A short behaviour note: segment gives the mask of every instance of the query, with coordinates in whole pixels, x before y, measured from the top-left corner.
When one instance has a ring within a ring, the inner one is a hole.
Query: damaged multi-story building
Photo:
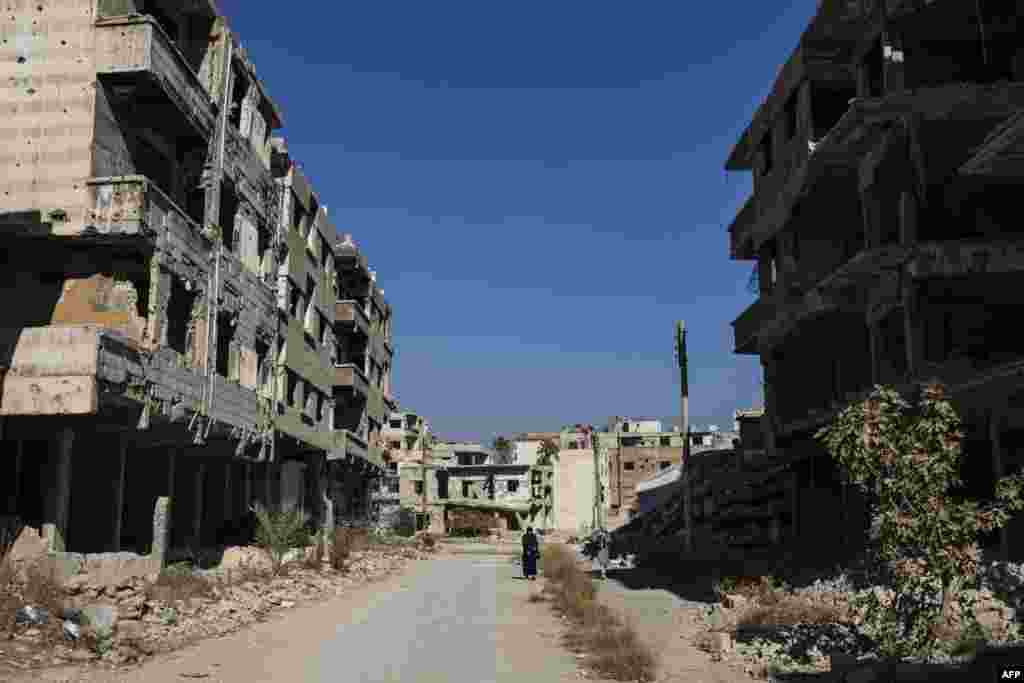
[[[601,504],[602,524],[607,529],[615,529],[629,522],[639,511],[636,487],[640,482],[683,462],[684,436],[680,431],[663,431],[662,422],[656,419],[611,417],[605,430],[594,434],[598,463],[607,463],[606,490],[602,492]]]
[[[351,474],[365,472],[367,462],[372,462],[374,477],[338,476],[333,478],[335,499],[343,501],[342,506],[347,515],[373,516],[373,493],[386,475],[384,456],[387,450],[382,433],[389,416],[398,406],[392,390],[393,338],[393,311],[377,281],[377,273],[369,268],[367,258],[347,232],[334,246],[335,337],[333,393],[337,412],[336,423],[338,438],[334,448],[344,458],[337,466]]]
[[[496,527],[519,531],[529,524],[546,529],[554,528],[557,495],[555,466],[518,463],[497,463],[496,453],[477,444],[451,442],[436,444],[424,457],[399,464],[401,507],[415,513],[418,519],[416,526],[444,534],[449,528],[452,515],[465,509],[494,515]]]
[[[352,250],[339,244],[325,208],[274,130],[282,128],[282,115],[256,73],[254,65],[212,0],[50,0],[11,7],[0,21],[6,141],[0,156],[0,287],[10,295],[0,333],[0,505],[27,525],[41,528],[50,550],[89,553],[123,550],[164,561],[170,550],[222,544],[242,539],[250,504],[299,505],[319,524],[330,524],[334,509],[344,513],[382,470],[372,425],[387,414],[390,336],[352,379],[344,371],[361,357],[346,345],[353,334],[341,326],[346,301],[364,298],[391,315],[369,277],[346,280]]]
[[[428,421],[416,412],[393,410],[389,415],[385,425],[381,431],[382,456],[385,474],[376,481],[371,498],[375,517],[385,526],[394,526],[397,522],[397,513],[401,503],[399,466],[403,463],[431,461],[434,441]]]
[[[929,379],[944,382],[964,422],[965,492],[983,498],[991,496],[995,478],[1019,469],[1024,460],[1024,354],[1015,325],[1024,311],[1018,292],[1024,283],[1024,246],[1013,207],[1024,178],[1024,53],[1019,3],[904,0],[870,1],[824,0],[728,159],[726,169],[753,174],[753,192],[729,228],[732,258],[755,261],[760,297],[733,322],[736,353],[760,355],[765,381],[765,431],[767,455],[787,464],[760,477],[757,500],[765,528],[780,526],[782,537],[817,543],[847,542],[863,533],[863,508],[813,434],[847,405],[866,396],[874,384],[890,384],[910,396]],[[1020,555],[1024,545],[1008,543],[1022,530],[1019,522],[984,544]]]

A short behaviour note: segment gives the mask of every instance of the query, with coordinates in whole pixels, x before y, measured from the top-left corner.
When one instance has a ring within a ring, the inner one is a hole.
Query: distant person
[[[597,558],[601,573],[602,580],[607,580],[607,570],[610,563],[610,549],[611,541],[610,536],[606,530],[600,529],[597,534]]]
[[[535,580],[537,572],[537,562],[539,555],[539,541],[532,527],[528,527],[522,538],[523,552],[523,565],[524,577],[530,580]]]

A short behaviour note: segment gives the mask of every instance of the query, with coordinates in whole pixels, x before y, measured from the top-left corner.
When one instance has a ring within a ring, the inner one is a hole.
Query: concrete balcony
[[[772,302],[759,298],[740,315],[732,324],[734,331],[734,352],[738,354],[757,354],[757,334],[760,328],[774,312],[775,308]]]
[[[371,335],[370,322],[363,308],[357,301],[346,300],[336,302],[335,309],[335,324],[343,329],[351,329],[358,330],[368,337]]]
[[[96,68],[98,76],[116,85],[137,85],[144,83],[162,91],[166,96],[204,137],[209,138],[215,128],[214,104],[209,94],[188,62],[164,31],[151,17],[134,15],[99,20],[96,25]]]
[[[100,412],[100,386],[121,386],[142,375],[141,350],[133,341],[118,332],[99,325],[63,325],[0,330],[0,393],[0,415],[87,415]]]
[[[85,222],[80,234],[85,237],[116,236],[142,236],[152,238],[156,236],[156,225],[172,231],[178,228],[200,235],[200,227],[186,213],[149,179],[139,174],[113,177],[93,178],[86,181],[92,208],[86,213]]]
[[[371,388],[365,375],[359,367],[351,363],[339,364],[335,366],[334,387],[351,388],[353,392],[367,397]]]
[[[755,259],[756,255],[750,242],[750,234],[755,226],[758,217],[756,199],[752,193],[748,198],[729,227],[730,239],[730,257],[739,260]]]

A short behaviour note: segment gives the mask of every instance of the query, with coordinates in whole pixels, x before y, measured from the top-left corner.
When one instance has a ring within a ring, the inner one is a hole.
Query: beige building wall
[[[585,526],[589,528],[593,521],[593,510],[595,499],[595,472],[594,451],[590,449],[568,449],[560,452],[555,472],[555,516],[554,523],[557,529],[568,532],[577,533]]]

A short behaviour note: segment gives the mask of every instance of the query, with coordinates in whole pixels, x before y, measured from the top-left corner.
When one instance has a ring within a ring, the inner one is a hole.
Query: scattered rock
[[[117,622],[116,632],[119,637],[128,639],[141,637],[145,632],[145,626],[142,621],[134,620],[122,620]]]
[[[108,631],[112,631],[117,622],[117,608],[107,605],[92,605],[82,609],[82,615],[85,621],[91,626],[99,630]]]
[[[92,661],[99,658],[97,654],[89,650],[83,649],[76,649],[67,654],[67,658],[73,661],[80,662],[85,662]]]

